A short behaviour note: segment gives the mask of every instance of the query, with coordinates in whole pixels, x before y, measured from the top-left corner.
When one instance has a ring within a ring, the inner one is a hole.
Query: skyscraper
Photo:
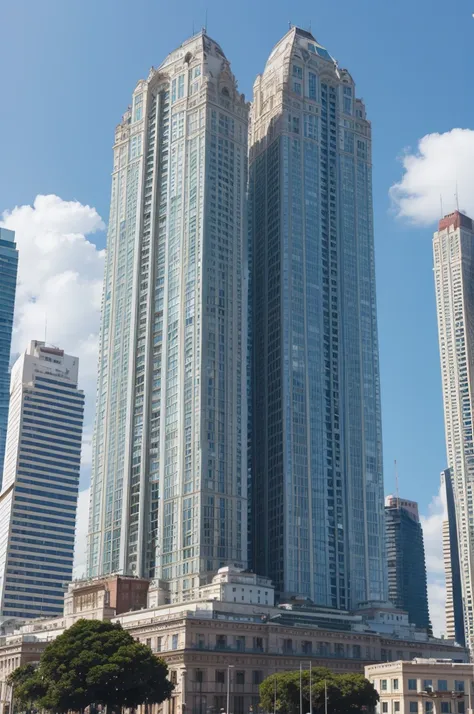
[[[441,219],[433,240],[435,282],[446,438],[447,459],[452,481],[457,525],[460,572],[464,613],[466,644],[472,649],[474,645],[473,579],[474,519],[473,504],[474,488],[473,402],[474,350],[474,233],[471,219],[457,211]]]
[[[460,573],[456,513],[451,474],[450,470],[446,469],[441,474],[441,488],[447,516],[442,525],[443,547],[443,554],[445,570],[446,596],[445,612],[446,616],[446,635],[447,639],[453,639],[461,645],[465,647],[464,617],[463,613],[462,592]]]
[[[11,231],[0,227],[0,486],[2,478],[4,455],[8,418],[9,388],[10,381],[9,368],[16,287],[18,260],[18,254],[15,243],[15,234]]]
[[[207,574],[228,563],[246,567],[247,555],[246,368],[245,199],[246,189],[248,108],[221,47],[202,31],[174,51],[135,88],[132,104],[115,133],[114,162],[102,315],[96,421],[94,439],[87,571],[91,576],[115,571],[159,578],[170,583],[171,599],[187,599]]]
[[[318,604],[346,608],[371,599],[386,598],[381,422],[374,261],[371,161],[371,130],[362,101],[356,98],[354,82],[309,32],[293,27],[273,49],[262,75],[255,81],[250,140],[250,204],[252,271],[253,376],[252,497],[252,568],[272,578],[280,592],[305,594]]]
[[[64,584],[72,579],[72,574],[84,407],[84,394],[78,387],[78,359],[66,354],[60,349],[46,346],[44,342],[32,341],[26,351],[18,359],[12,369],[9,414],[3,484],[0,496],[0,617],[50,617],[62,614]]]
[[[387,496],[385,506],[387,559],[388,575],[388,598],[396,607],[408,612],[410,622],[421,628],[431,631],[431,624],[429,616],[426,569],[423,531],[419,520],[418,503],[392,496]]]

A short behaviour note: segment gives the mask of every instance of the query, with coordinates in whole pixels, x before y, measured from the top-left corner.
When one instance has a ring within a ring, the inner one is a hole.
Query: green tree
[[[37,666],[33,664],[29,663],[16,668],[7,678],[7,684],[12,687],[14,700],[22,709],[31,708],[34,701],[44,693],[36,679],[36,674]]]
[[[323,714],[325,706],[325,696],[327,696],[329,714],[346,714],[350,711],[354,714],[361,711],[363,707],[372,710],[378,701],[378,695],[371,683],[362,674],[352,674],[338,675],[323,667],[312,668],[311,677],[312,706],[314,714]],[[276,708],[280,714],[300,714],[300,671],[291,671],[269,676],[260,686],[260,702],[262,707],[268,711],[273,711],[276,697]],[[303,671],[301,675],[303,699],[303,714],[307,714],[310,710],[310,671]]]
[[[164,661],[155,657],[150,648],[138,642],[118,624],[92,620],[80,620],[48,645],[42,654],[38,668],[22,683],[20,691],[22,697],[35,694],[26,701],[33,701],[40,707],[58,712],[81,711],[91,703],[100,704],[119,711],[123,706],[134,707],[144,703],[159,703],[170,697],[173,687],[167,678],[168,668]]]

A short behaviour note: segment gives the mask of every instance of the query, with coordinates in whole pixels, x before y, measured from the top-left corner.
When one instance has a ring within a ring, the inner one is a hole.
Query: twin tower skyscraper
[[[362,101],[356,98],[353,80],[309,32],[293,27],[273,49],[262,75],[257,77],[251,108],[239,91],[224,51],[204,31],[188,40],[136,86],[132,103],[116,130],[102,315],[88,543],[88,576],[118,571],[161,580],[172,602],[194,598],[196,588],[221,566],[231,564],[271,577],[280,593],[305,595],[320,605],[349,609],[362,601],[386,599],[381,421],[374,264],[371,168],[371,130]]]

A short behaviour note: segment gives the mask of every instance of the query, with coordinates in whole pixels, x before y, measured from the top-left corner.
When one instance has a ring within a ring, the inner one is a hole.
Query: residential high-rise
[[[251,122],[249,208],[251,222],[253,393],[251,561],[256,572],[271,577],[280,592],[304,594],[320,605],[349,608],[368,600],[385,600],[386,594],[380,388],[375,286],[371,156],[371,129],[362,100],[356,98],[354,81],[308,31],[293,27],[273,49],[262,75],[256,78]]]
[[[423,532],[419,518],[418,503],[392,496],[388,496],[385,501],[386,535],[388,579],[388,600],[398,608],[408,612],[409,622],[432,633],[431,624],[429,615],[426,568]]]
[[[172,600],[189,598],[207,574],[229,563],[245,568],[247,559],[246,352],[245,316],[247,311],[245,246],[246,242],[245,203],[246,192],[248,108],[220,46],[202,31],[169,55],[161,65],[136,86],[131,107],[116,131],[102,317],[96,419],[94,437],[87,572],[91,576],[115,572],[158,578],[169,583]]]
[[[456,513],[450,468],[441,473],[441,488],[447,516],[442,525],[443,549],[443,554],[445,570],[446,596],[445,612],[446,618],[446,637],[455,641],[465,647],[464,617],[463,613],[462,592],[460,573]]]
[[[12,367],[9,416],[3,482],[0,498],[0,617],[28,618],[61,615],[63,606],[64,584],[72,579],[75,531],[84,407],[84,394],[78,387],[78,359],[40,341],[33,341]]]
[[[433,241],[435,282],[446,438],[447,460],[451,475],[457,523],[460,574],[461,580],[466,642],[470,649],[474,649],[474,605],[473,601],[474,575],[474,519],[473,500],[474,496],[473,389],[474,367],[474,235],[472,219],[456,211],[441,220]]]
[[[10,377],[9,367],[14,311],[18,262],[18,252],[16,248],[14,232],[0,227],[0,487],[1,483],[8,418],[9,390]]]

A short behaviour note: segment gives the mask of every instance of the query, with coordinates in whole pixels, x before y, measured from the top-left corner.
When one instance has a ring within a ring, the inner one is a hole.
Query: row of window
[[[428,679],[424,679],[423,682],[422,691],[429,691],[435,689],[438,691],[448,691],[448,680],[444,679],[438,679],[436,684],[436,680]],[[465,692],[465,684],[464,680],[454,680],[454,691],[461,692]],[[408,679],[408,691],[417,691],[418,688],[417,683],[417,679]],[[397,678],[393,678],[391,682],[392,691],[398,691],[400,688],[400,680]],[[380,682],[380,687],[381,691],[388,691],[388,680],[383,678]],[[433,685],[433,681],[435,681],[436,686]]]
[[[465,714],[465,701],[457,701],[457,707],[455,702],[447,701],[442,701],[437,709],[438,714]],[[424,708],[422,702],[412,701],[409,702],[409,714],[434,714],[434,702],[427,699],[424,703]],[[388,714],[390,713],[388,700],[381,703],[381,710],[382,714]],[[395,713],[400,712],[400,701],[394,701],[392,712]]]

